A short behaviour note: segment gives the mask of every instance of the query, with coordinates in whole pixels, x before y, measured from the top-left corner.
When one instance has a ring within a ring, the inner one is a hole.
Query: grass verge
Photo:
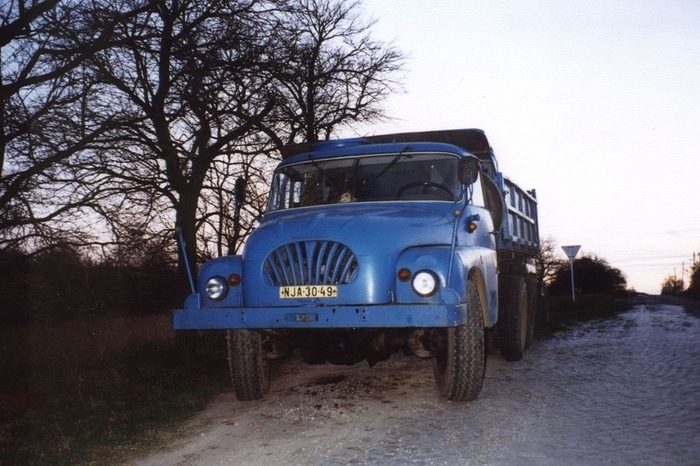
[[[632,296],[626,293],[602,293],[600,294],[586,294],[576,296],[576,301],[572,303],[571,296],[550,296],[548,300],[549,318],[549,324],[555,330],[577,322],[589,320],[608,318],[613,316],[632,307],[629,302],[623,298]]]
[[[212,397],[228,388],[224,338],[217,334],[206,338],[190,336],[190,344],[176,344],[167,315],[132,319],[116,318],[87,318],[73,322],[4,328],[0,332],[0,374],[0,464],[113,464],[149,451],[175,438],[178,426],[201,410]]]

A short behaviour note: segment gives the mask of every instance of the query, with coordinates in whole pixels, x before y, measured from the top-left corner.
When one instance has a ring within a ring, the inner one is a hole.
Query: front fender
[[[453,272],[453,280],[463,280],[459,283],[464,283],[466,296],[466,283],[470,276],[474,275],[478,281],[477,286],[480,286],[480,295],[483,301],[482,305],[484,313],[484,324],[487,328],[495,325],[498,318],[498,277],[497,256],[495,251],[487,248],[457,248],[456,253],[459,259],[454,262],[461,263],[461,267]],[[456,277],[455,274],[461,274]]]
[[[439,277],[441,291],[432,297],[422,298],[413,291],[410,281],[402,282],[397,278],[396,290],[398,303],[415,303],[428,302],[433,303],[454,301],[455,296],[447,296],[445,290],[449,289],[451,294],[456,294],[458,302],[467,302],[467,283],[471,273],[477,270],[483,287],[482,294],[485,300],[485,325],[490,326],[496,323],[498,304],[496,252],[491,249],[479,247],[455,247],[455,255],[452,265],[451,273],[448,280],[451,249],[449,246],[425,246],[410,248],[403,251],[397,261],[397,271],[403,268],[410,270],[414,274],[420,270],[431,270]]]
[[[245,277],[242,277],[242,283],[238,286],[229,286],[226,296],[222,299],[218,301],[210,300],[204,292],[207,281],[214,276],[219,276],[223,278],[227,281],[232,274],[242,275],[242,260],[241,256],[236,255],[220,257],[206,262],[202,267],[199,274],[197,284],[197,293],[202,307],[222,307],[241,306],[243,303],[243,288],[245,285]]]
[[[450,250],[450,246],[425,246],[423,247],[415,247],[404,250],[399,256],[396,265],[397,278],[396,279],[396,302],[401,303],[438,303],[445,299],[443,295],[448,282],[447,277],[449,265]],[[401,281],[398,277],[398,271],[402,269],[408,269],[411,273],[411,277],[421,270],[427,270],[431,271],[437,275],[439,280],[439,287],[440,291],[434,295],[429,297],[422,297],[415,293],[412,287],[412,278],[407,281]],[[458,301],[466,301],[460,290],[454,289],[458,296]],[[454,300],[454,297],[451,296],[446,299]]]

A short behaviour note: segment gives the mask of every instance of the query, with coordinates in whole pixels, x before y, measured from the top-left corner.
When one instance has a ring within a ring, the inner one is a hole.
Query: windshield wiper
[[[327,179],[327,177],[325,171],[311,155],[311,153],[308,154],[308,159],[317,170],[322,179]]]
[[[309,152],[308,158],[311,163],[316,169],[319,174],[321,182],[330,182],[337,191],[338,187],[333,179],[327,176],[326,172],[322,166],[312,157]]]
[[[407,151],[411,149],[411,145],[406,145],[406,147],[399,152],[374,178],[375,181],[383,175],[398,162],[400,158],[402,158],[406,152]]]

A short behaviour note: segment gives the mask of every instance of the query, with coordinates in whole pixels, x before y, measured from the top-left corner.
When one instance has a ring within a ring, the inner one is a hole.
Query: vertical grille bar
[[[303,250],[305,249],[303,243],[294,243],[295,261],[297,265],[298,277],[297,283],[307,284],[306,275],[307,271],[306,262],[306,256]]]
[[[293,254],[292,249],[293,244],[291,245],[285,245],[284,249],[286,253],[286,257],[285,268],[289,270],[289,285],[300,284],[297,273],[297,262]]]
[[[343,260],[345,256],[346,250],[345,248],[339,248],[333,261],[334,265],[332,275],[332,282],[335,283],[339,282],[341,274],[341,268],[343,264]]]
[[[352,260],[353,256],[349,249],[346,252],[346,256],[344,262],[344,266],[341,273],[340,277],[340,281],[342,282],[349,279],[351,270],[353,266],[353,262]]]
[[[321,275],[324,271],[323,270],[323,260],[324,256],[329,244],[328,242],[322,242],[316,250],[316,268],[314,276],[315,278],[315,283],[324,283],[321,279]]]
[[[286,248],[280,248],[278,258],[281,259],[280,265],[287,285],[290,285],[294,283],[292,272],[289,264],[291,259],[289,252]]]
[[[324,259],[325,271],[323,279],[323,284],[330,284],[334,283],[332,279],[333,259],[338,248],[338,243],[333,243],[325,258]]]
[[[284,270],[282,265],[283,261],[280,260],[279,255],[279,251],[274,251],[267,260],[265,264],[265,269],[268,274],[273,276],[275,283],[289,283],[283,273],[280,272]]]

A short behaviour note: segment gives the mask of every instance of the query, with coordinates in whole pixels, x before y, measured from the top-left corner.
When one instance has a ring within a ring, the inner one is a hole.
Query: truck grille
[[[272,252],[265,261],[263,268],[267,281],[275,286],[326,285],[336,285],[350,283],[357,274],[358,264],[356,257],[348,247],[336,242],[324,241],[308,241],[291,243],[281,246]]]

